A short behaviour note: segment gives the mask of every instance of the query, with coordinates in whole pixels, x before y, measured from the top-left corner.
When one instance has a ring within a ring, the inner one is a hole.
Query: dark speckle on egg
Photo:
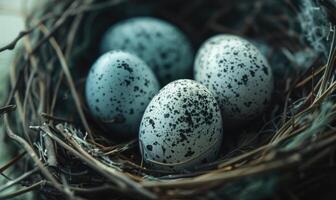
[[[195,164],[200,163],[206,158],[209,160],[215,159],[221,143],[222,139],[222,120],[219,106],[214,97],[208,89],[202,85],[192,80],[182,79],[173,82],[167,85],[155,96],[147,107],[141,122],[139,136],[140,143],[145,146],[144,160],[151,166],[158,168],[163,168],[170,170],[177,171],[195,166]],[[150,163],[149,160],[155,160],[155,163]],[[166,163],[166,165],[161,165],[157,163]],[[148,145],[152,146],[148,150]]]
[[[148,151],[152,151],[153,147],[152,145],[146,145],[146,147]]]

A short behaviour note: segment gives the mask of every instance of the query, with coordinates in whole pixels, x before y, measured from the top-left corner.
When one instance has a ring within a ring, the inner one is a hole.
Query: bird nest
[[[329,198],[334,194],[335,178],[335,158],[336,136],[334,127],[336,111],[333,95],[336,89],[335,73],[334,69],[336,57],[335,43],[336,37],[334,26],[336,9],[336,1],[328,0],[317,2],[310,0],[257,0],[218,1],[198,0],[188,1],[172,0],[148,1],[114,0],[97,1],[93,0],[53,1],[48,0],[26,17],[26,29],[19,34],[13,42],[4,47],[0,51],[14,49],[18,41],[22,41],[22,45],[16,48],[16,57],[11,67],[7,102],[0,109],[6,131],[7,142],[16,145],[16,156],[4,166],[0,166],[0,173],[14,167],[23,174],[0,186],[0,199],[7,199],[32,191],[39,199],[133,199],[219,199],[306,199],[317,194],[322,198]],[[83,96],[83,86],[89,68],[98,54],[98,41],[110,25],[124,18],[141,15],[154,16],[174,23],[186,32],[196,49],[206,38],[219,33],[229,33],[249,38],[266,53],[275,75],[275,89],[270,107],[259,119],[242,128],[230,130],[225,139],[220,158],[214,162],[194,167],[190,170],[177,173],[149,169],[144,166],[136,139],[126,141],[113,138],[90,117]],[[13,192],[6,190],[20,184],[19,189]]]

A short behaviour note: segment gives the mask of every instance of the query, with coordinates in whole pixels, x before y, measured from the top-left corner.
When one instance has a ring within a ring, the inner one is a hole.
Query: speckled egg
[[[86,98],[87,104],[92,114],[100,123],[104,125],[115,134],[121,137],[134,136],[137,134],[141,120],[142,115],[153,96],[158,93],[160,86],[155,76],[149,67],[138,57],[126,52],[118,51],[111,51],[103,55],[95,62],[90,71],[86,83]]]
[[[181,79],[168,84],[155,96],[147,107],[141,122],[139,134],[139,139],[141,150],[144,160],[150,167],[172,171],[181,171],[191,169],[197,165],[208,162],[213,161],[218,155],[222,141],[222,120],[219,105],[209,90],[204,86],[192,80],[185,79]]]
[[[220,106],[223,119],[238,123],[252,119],[261,114],[270,101],[273,88],[273,77],[271,69],[266,59],[255,46],[246,40],[237,36],[227,35],[217,35],[207,40],[201,47],[196,56],[194,67],[194,76],[195,80],[205,85],[215,96]]]
[[[181,78],[187,78],[192,76],[193,51],[190,43],[183,32],[178,28],[167,22],[159,19],[148,17],[137,17],[122,21],[112,26],[106,33],[103,38],[101,46],[101,51],[104,52],[111,50],[117,50],[119,49],[134,53],[146,62],[152,69],[162,84],[163,85],[173,80]]]

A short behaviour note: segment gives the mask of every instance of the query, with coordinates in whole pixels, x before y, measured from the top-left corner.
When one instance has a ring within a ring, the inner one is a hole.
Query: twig
[[[318,96],[325,91],[329,80],[330,80],[330,77],[334,68],[334,66],[336,58],[336,50],[335,46],[336,38],[336,28],[334,25],[333,30],[333,32],[331,45],[328,60],[326,65],[326,69],[324,70],[324,74],[322,78],[322,83],[320,89],[318,93]]]
[[[92,135],[91,129],[84,114],[80,100],[80,99],[76,90],[74,82],[72,78],[71,73],[69,69],[68,65],[66,61],[63,53],[55,39],[52,37],[50,37],[49,40],[50,43],[53,48],[56,52],[57,55],[59,59],[66,78],[68,82],[69,87],[73,97],[78,112],[84,126],[91,140],[95,140],[94,139]],[[49,31],[48,30],[45,26],[41,25],[41,29],[44,34],[47,35],[48,35]]]
[[[40,115],[47,120],[51,120],[57,122],[61,122],[74,123],[74,121],[72,120],[66,119],[59,117],[49,115],[45,113],[41,113]]]
[[[21,195],[34,190],[38,188],[39,187],[43,186],[46,182],[46,181],[41,180],[43,181],[40,181],[29,186],[24,188],[8,194],[2,195],[0,195],[0,199],[4,200],[8,199],[12,199],[13,198]]]
[[[78,1],[74,1],[71,5],[62,15],[55,23],[55,25],[49,30],[48,31],[41,40],[38,41],[38,42],[33,48],[31,52],[32,54],[36,52],[40,47],[43,44],[47,41],[48,41],[50,37],[52,37],[55,32],[62,26],[71,15],[71,13],[74,9],[75,11],[77,7],[80,3],[80,1],[76,0]],[[40,27],[43,25],[42,23],[37,26]]]
[[[76,150],[75,150],[67,144],[54,135],[51,131],[49,127],[45,124],[44,126],[40,127],[42,131],[52,138],[52,139],[64,148],[87,164],[113,182],[118,185],[120,189],[126,192],[128,191],[127,186],[131,187],[132,188],[140,194],[149,199],[157,199],[156,195],[143,188],[137,183],[136,183],[129,179],[121,173],[111,168],[106,166],[81,149],[74,141],[70,140],[68,142],[73,145],[75,146]],[[66,134],[65,137],[67,137]]]
[[[10,181],[5,184],[1,186],[0,187],[0,193],[12,186],[18,183],[27,178],[40,170],[38,169],[40,168],[36,167],[31,170],[27,172],[26,172],[14,180]]]
[[[5,106],[1,108],[0,109],[0,116],[6,113],[14,111],[16,108],[16,106],[14,105],[7,105],[9,106]]]
[[[231,181],[237,179],[239,174],[239,177],[245,176],[249,176],[258,174],[262,173],[266,173],[275,169],[279,170],[279,168],[288,168],[293,165],[297,163],[302,159],[298,154],[294,154],[286,158],[280,160],[276,160],[266,164],[261,164],[253,168],[244,168],[244,167],[231,171],[214,175],[215,176],[204,175],[197,178],[197,182],[193,179],[184,179],[177,181],[147,181],[142,184],[147,188],[151,188],[156,187],[165,188],[188,187],[194,187],[198,185],[204,184],[208,184],[212,183],[217,182],[218,184],[225,181]],[[203,177],[204,176],[204,180]]]
[[[17,36],[12,42],[5,46],[0,48],[0,52],[7,50],[13,50],[20,39],[22,38],[33,31],[35,29],[33,28],[30,29],[25,31],[21,31]]]
[[[47,15],[43,17],[42,18],[40,21],[27,30],[22,31],[18,34],[14,40],[7,45],[4,45],[6,46],[0,48],[0,54],[3,51],[7,50],[11,50],[15,48],[16,44],[25,36],[33,32],[36,28],[49,19],[56,17],[58,17],[61,15],[52,14],[51,15]],[[57,26],[55,26],[55,30],[53,31],[56,31],[60,26],[63,22],[64,21],[58,22],[59,25]],[[62,14],[64,14],[63,12]],[[62,17],[61,19],[63,19]],[[43,43],[42,41],[41,43]]]
[[[43,38],[33,50],[33,52],[35,52],[41,44],[45,42],[52,34],[53,33],[60,28],[66,18],[70,16],[77,15],[80,13],[99,10],[101,9],[105,9],[110,6],[114,6],[115,5],[123,2],[125,0],[114,0],[112,1],[103,3],[95,5],[91,7],[89,7],[85,5],[77,9],[71,8],[67,14],[58,21],[54,27],[50,32],[51,33],[44,38]],[[49,19],[58,17],[61,15],[59,14],[50,14],[52,15],[47,15],[43,17],[40,21],[27,30],[22,31],[17,35],[15,39],[8,44],[0,48],[0,54],[2,51],[9,50],[13,50],[16,46],[19,41],[25,36],[31,33],[39,26]]]
[[[4,116],[4,121],[5,127],[7,131],[8,136],[18,143],[25,149],[28,154],[36,164],[39,168],[43,174],[53,185],[53,186],[61,192],[63,193],[65,192],[62,188],[62,187],[50,172],[46,169],[44,165],[39,159],[37,155],[33,149],[29,144],[29,143],[19,136],[14,133],[11,128],[9,124],[8,116],[6,113]],[[71,197],[72,197],[72,195],[67,193],[64,194]]]
[[[11,166],[14,164],[23,157],[26,153],[27,152],[23,152],[21,153],[16,156],[6,164],[4,166],[0,167],[0,173],[4,172],[6,170]]]

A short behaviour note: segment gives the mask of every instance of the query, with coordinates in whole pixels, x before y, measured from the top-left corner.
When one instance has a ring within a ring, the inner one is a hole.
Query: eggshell
[[[103,125],[109,128],[116,136],[136,136],[138,131],[142,115],[146,107],[155,94],[159,91],[160,86],[155,76],[147,65],[140,59],[138,57],[126,52],[118,51],[113,51],[104,54],[95,62],[90,71],[86,83],[86,99],[88,107],[95,118]]]
[[[102,40],[101,49],[102,52],[119,49],[134,53],[146,62],[152,69],[158,78],[159,81],[164,85],[169,82],[181,78],[187,78],[192,76],[193,51],[190,43],[184,33],[177,27],[163,20],[149,17],[136,17],[119,22],[108,29]]]
[[[246,40],[237,36],[229,35],[217,35],[207,40],[201,47],[196,56],[194,67],[194,76],[195,80],[205,85],[215,96],[220,106],[223,119],[232,122],[237,122],[237,125],[242,122],[252,119],[261,114],[270,101],[273,88],[273,76],[272,71],[266,59],[255,46]]]
[[[197,165],[208,162],[213,161],[218,155],[222,141],[223,134],[222,127],[222,120],[219,107],[215,99],[209,90],[204,86],[192,80],[182,79],[170,83],[160,90],[159,94],[155,96],[147,107],[141,122],[139,137],[141,152],[145,161],[149,166],[157,169],[173,171],[181,171],[191,169]]]

